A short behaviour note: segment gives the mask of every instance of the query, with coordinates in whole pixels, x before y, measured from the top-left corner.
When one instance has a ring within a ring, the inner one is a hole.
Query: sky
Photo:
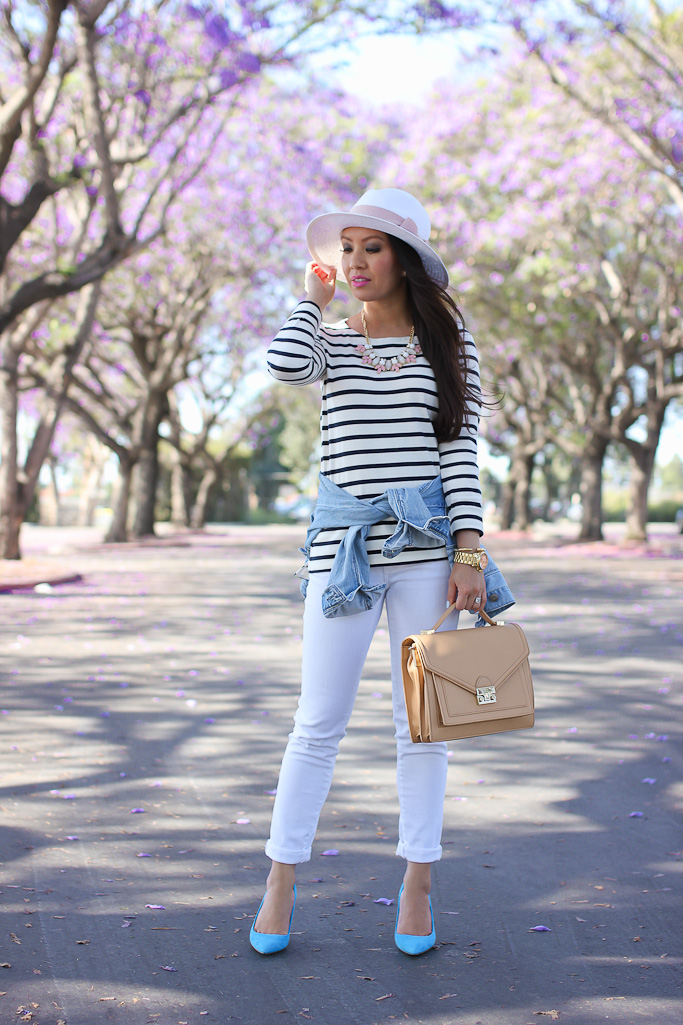
[[[413,105],[425,98],[439,79],[470,72],[462,66],[453,34],[443,33],[438,36],[399,36],[367,37],[349,46],[336,48],[333,57],[327,52],[312,60],[313,66],[327,76],[331,84],[337,84],[354,95],[367,100],[369,106],[376,109],[391,103],[401,102]]]

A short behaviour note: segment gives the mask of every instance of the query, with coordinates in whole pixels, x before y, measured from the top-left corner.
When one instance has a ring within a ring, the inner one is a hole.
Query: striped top
[[[379,372],[363,362],[356,348],[365,338],[342,321],[333,325],[323,324],[319,306],[306,299],[298,305],[269,347],[267,358],[269,371],[277,380],[298,386],[322,381],[321,431],[322,435],[321,473],[356,497],[369,500],[382,494],[390,487],[416,487],[441,474],[451,530],[472,529],[483,533],[481,498],[477,461],[478,408],[469,407],[460,437],[438,444],[432,427],[439,405],[434,374],[423,354],[397,371]],[[345,529],[329,528],[321,531],[314,543],[309,564],[310,572],[330,570]],[[370,565],[387,564],[381,553],[383,543],[395,532],[395,520],[385,520],[369,528],[367,547]],[[430,561],[446,557],[444,547],[428,549],[408,548],[390,562]],[[406,345],[408,337],[372,339],[373,347],[381,357],[397,356]],[[472,335],[465,331],[469,379],[479,384],[478,359]]]

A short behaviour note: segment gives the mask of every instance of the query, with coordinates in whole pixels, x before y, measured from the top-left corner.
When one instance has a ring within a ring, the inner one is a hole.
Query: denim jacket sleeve
[[[492,618],[511,607],[515,603],[515,599],[501,571],[489,554],[488,563],[484,573],[487,595],[487,600],[485,606],[486,613]],[[486,625],[482,617],[478,616],[475,626],[478,627]]]

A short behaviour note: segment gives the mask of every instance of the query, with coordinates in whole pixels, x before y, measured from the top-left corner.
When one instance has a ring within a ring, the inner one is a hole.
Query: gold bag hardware
[[[484,611],[480,612],[488,627],[436,632],[453,609],[452,604],[431,630],[406,637],[402,643],[402,674],[411,738],[414,743],[452,740],[529,728],[534,725],[534,695],[529,660],[529,646],[522,628],[516,623],[495,622]]]

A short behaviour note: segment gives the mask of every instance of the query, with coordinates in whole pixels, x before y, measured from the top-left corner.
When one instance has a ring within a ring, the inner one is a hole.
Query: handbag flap
[[[529,647],[523,631],[516,623],[476,629],[454,630],[414,636],[414,640],[419,647],[421,658],[426,668],[440,677],[474,694],[483,680],[499,689],[529,655]]]

